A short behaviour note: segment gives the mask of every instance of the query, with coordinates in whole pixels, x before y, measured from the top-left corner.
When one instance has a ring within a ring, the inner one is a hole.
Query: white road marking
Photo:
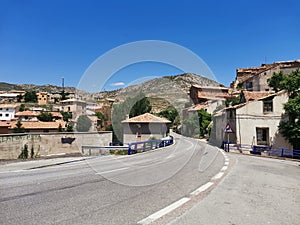
[[[206,190],[214,184],[213,182],[209,182],[205,184],[200,187],[194,191],[189,194],[192,195],[196,195],[200,194],[200,193],[205,191]]]
[[[219,172],[219,173],[215,175],[212,179],[212,180],[216,180],[221,178],[224,174],[224,172]]]
[[[228,169],[228,166],[223,166],[221,170],[222,171],[224,171]]]
[[[177,208],[181,206],[190,200],[190,198],[187,198],[185,197],[181,199],[164,208],[153,214],[138,222],[138,224],[146,225],[151,223],[156,220],[169,213]]]
[[[225,162],[224,165],[228,166],[229,164],[229,162]]]
[[[120,168],[112,170],[100,172],[96,173],[100,175],[104,174],[111,173],[124,170],[131,168],[129,167],[123,167],[125,168]]]

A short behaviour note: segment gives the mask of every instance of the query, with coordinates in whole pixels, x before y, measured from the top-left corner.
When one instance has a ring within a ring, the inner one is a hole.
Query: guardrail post
[[[284,148],[282,148],[281,151],[281,157],[285,156],[284,155]]]

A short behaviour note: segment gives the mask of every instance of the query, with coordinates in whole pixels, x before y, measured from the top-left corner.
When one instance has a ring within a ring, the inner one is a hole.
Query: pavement
[[[13,172],[24,170],[27,170],[40,168],[58,165],[76,162],[79,162],[88,159],[92,157],[63,157],[61,158],[43,159],[39,159],[22,161],[18,161],[1,163],[0,168],[0,173]]]

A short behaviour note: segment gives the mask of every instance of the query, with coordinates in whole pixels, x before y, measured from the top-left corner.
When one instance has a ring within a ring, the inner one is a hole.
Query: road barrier
[[[222,144],[222,148],[226,151],[227,151],[251,154],[256,154],[269,156],[273,156],[291,158],[300,159],[300,150],[285,148],[272,148],[272,146],[261,146],[246,144],[238,144],[230,142],[223,142]]]
[[[139,142],[133,142],[128,144],[124,144],[120,142],[115,143],[113,142],[109,144],[111,146],[87,146],[83,145],[81,148],[81,151],[83,155],[106,155],[111,153],[112,152],[122,152],[127,151],[128,156],[129,155],[134,154],[139,152],[143,152],[154,149],[171,145],[174,143],[174,138],[171,136],[166,137],[168,138],[164,138],[160,140],[151,140]]]

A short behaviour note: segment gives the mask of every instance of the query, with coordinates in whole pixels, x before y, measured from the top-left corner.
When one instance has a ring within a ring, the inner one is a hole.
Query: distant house
[[[37,94],[36,92],[38,103],[38,105],[48,105],[50,101],[50,94],[47,92],[38,92]]]
[[[278,72],[282,71],[284,74],[288,74],[292,72],[293,70],[300,69],[300,60],[296,60],[292,61],[275,62],[271,64],[262,64],[261,66],[249,68],[243,68],[237,69],[236,74],[236,79],[234,83],[231,84],[234,89],[238,89],[237,88],[246,90],[251,91],[270,91],[271,89],[268,84],[267,80],[273,76],[274,72],[278,73]]]
[[[42,121],[22,121],[21,123],[23,128],[24,128],[27,133],[43,133],[54,132],[58,132],[60,125],[62,129],[65,129],[66,125],[66,122],[62,121],[40,122]],[[10,123],[9,132],[10,133],[12,133],[14,128],[16,127],[16,121]]]
[[[21,121],[38,121],[37,117],[40,113],[41,112],[33,111],[25,110],[27,111],[20,111],[16,113],[16,118]]]
[[[187,118],[198,111],[199,110],[203,109],[209,113],[212,114],[218,107],[219,106],[225,105],[225,100],[230,97],[229,93],[229,89],[225,87],[218,87],[204,86],[192,85],[189,92],[190,98],[193,104],[193,105],[183,110],[183,119]]]
[[[146,141],[150,139],[151,138],[160,139],[167,136],[167,135],[169,131],[169,126],[171,122],[165,118],[158,117],[153,115],[149,113],[147,113],[134,117],[125,119],[127,120],[122,121],[123,131],[123,141],[124,143],[128,143],[140,141]]]
[[[218,146],[221,146],[222,142],[229,140],[231,142],[239,144],[258,145],[277,147],[282,147],[291,148],[291,146],[282,136],[279,132],[278,127],[280,121],[285,118],[283,104],[288,101],[288,96],[285,90],[281,92],[270,94],[252,101],[248,101],[248,102],[226,108],[219,112],[214,117],[214,126],[211,133],[210,142]],[[225,133],[225,129],[228,125],[232,131],[232,133]]]
[[[9,121],[15,119],[15,115],[19,107],[19,104],[0,104],[0,121]]]
[[[60,111],[66,112],[70,112],[72,113],[74,118],[76,118],[78,116],[82,115],[86,113],[86,102],[76,99],[72,98],[74,99],[69,99],[61,101],[60,102]]]

